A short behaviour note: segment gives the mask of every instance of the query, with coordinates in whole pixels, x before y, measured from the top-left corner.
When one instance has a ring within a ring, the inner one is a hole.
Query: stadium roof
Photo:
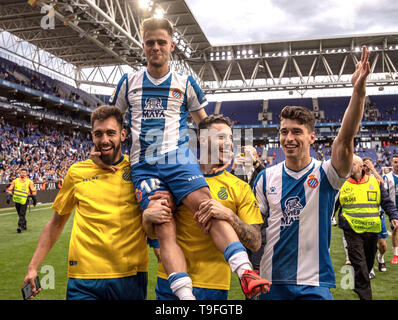
[[[360,56],[360,47],[365,44],[372,49],[371,59],[372,75],[368,83],[377,86],[398,84],[398,33],[349,36],[344,37],[256,43],[246,43],[217,46],[211,45],[184,0],[159,0],[147,1],[149,8],[143,9],[138,0],[58,0],[55,10],[49,10],[53,0],[39,0],[36,6],[29,5],[26,0],[2,0],[0,7],[0,28],[60,58],[73,65],[79,70],[86,67],[99,67],[126,64],[137,69],[145,63],[141,46],[142,40],[138,29],[141,20],[159,10],[176,25],[176,32],[173,37],[177,44],[173,62],[180,71],[193,72],[205,91],[214,93],[259,90],[297,90],[301,88],[341,87],[350,86],[350,80],[343,76],[351,75]],[[86,79],[88,83],[94,83],[94,79]],[[103,85],[109,79],[103,78]],[[50,26],[53,15],[54,25]]]

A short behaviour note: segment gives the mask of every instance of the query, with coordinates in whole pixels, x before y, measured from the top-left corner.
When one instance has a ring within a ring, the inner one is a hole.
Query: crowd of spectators
[[[92,144],[89,134],[75,131],[68,134],[49,127],[30,124],[31,123],[24,124],[20,127],[9,124],[1,116],[0,121],[0,184],[6,184],[16,178],[20,168],[27,168],[30,177],[35,183],[44,182],[58,182],[65,174],[70,165],[75,162],[87,159]]]
[[[51,95],[56,97],[65,99],[72,102],[89,107],[94,104],[98,106],[98,103],[93,101],[88,101],[73,90],[63,90],[58,86],[56,84],[56,80],[49,81],[45,76],[31,70],[23,66],[10,62],[6,63],[6,62],[0,59],[0,78],[22,85],[27,86],[34,89]]]

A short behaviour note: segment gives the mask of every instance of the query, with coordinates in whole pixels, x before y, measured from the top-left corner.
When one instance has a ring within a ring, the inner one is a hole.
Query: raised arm
[[[334,142],[333,142],[331,159],[333,167],[335,168],[340,177],[346,177],[349,173],[351,169],[354,145],[353,141],[355,136],[358,131],[363,115],[366,90],[366,79],[370,72],[369,57],[370,53],[364,45],[362,51],[361,60],[357,63],[356,68],[351,80],[354,87],[350,102],[345,112],[339,132]]]
[[[190,116],[191,115],[193,120],[195,121],[196,125],[199,125],[200,122],[207,117],[207,114],[204,108],[200,109],[199,110],[190,112]]]

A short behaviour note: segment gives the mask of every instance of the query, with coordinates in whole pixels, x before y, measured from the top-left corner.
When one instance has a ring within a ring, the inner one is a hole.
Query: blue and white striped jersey
[[[287,168],[285,161],[264,170],[258,175],[254,185],[255,193],[261,211],[266,217],[266,243],[260,265],[260,273],[263,278],[268,279],[275,284],[285,284],[335,287],[335,278],[329,251],[331,232],[331,218],[338,193],[346,178],[340,178],[330,161],[323,162],[312,159],[310,164],[299,172]]]
[[[398,176],[396,175],[391,171],[383,177],[385,181],[384,186],[384,188],[388,191],[389,197],[396,207],[398,208]]]
[[[119,82],[114,93],[110,99],[109,103],[118,107],[126,115],[132,134],[132,143],[130,153],[131,165],[150,159],[150,161],[177,149],[188,142],[189,138],[187,132],[187,117],[190,112],[196,111],[208,104],[204,94],[192,76],[185,76],[172,71],[160,78],[153,78],[146,69],[124,75]]]

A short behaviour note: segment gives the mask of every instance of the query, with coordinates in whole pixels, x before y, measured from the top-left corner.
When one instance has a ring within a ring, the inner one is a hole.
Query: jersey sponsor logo
[[[310,188],[315,189],[317,186],[318,188],[319,183],[318,179],[314,176],[316,175],[310,174],[307,181],[307,184]]]
[[[145,106],[143,112],[143,119],[158,119],[165,118],[164,111],[161,98],[147,98],[145,101]]]
[[[173,97],[180,100],[183,96],[182,92],[178,89],[177,88],[175,89],[171,92],[172,97]]]
[[[217,194],[218,198],[221,200],[226,200],[228,198],[228,194],[226,190],[226,187],[220,187],[220,189],[218,193]]]
[[[285,202],[285,210],[283,211],[283,215],[281,219],[281,226],[283,227],[290,226],[294,221],[298,220],[303,208],[303,207],[300,202],[300,198],[297,196],[293,197],[289,197]]]

